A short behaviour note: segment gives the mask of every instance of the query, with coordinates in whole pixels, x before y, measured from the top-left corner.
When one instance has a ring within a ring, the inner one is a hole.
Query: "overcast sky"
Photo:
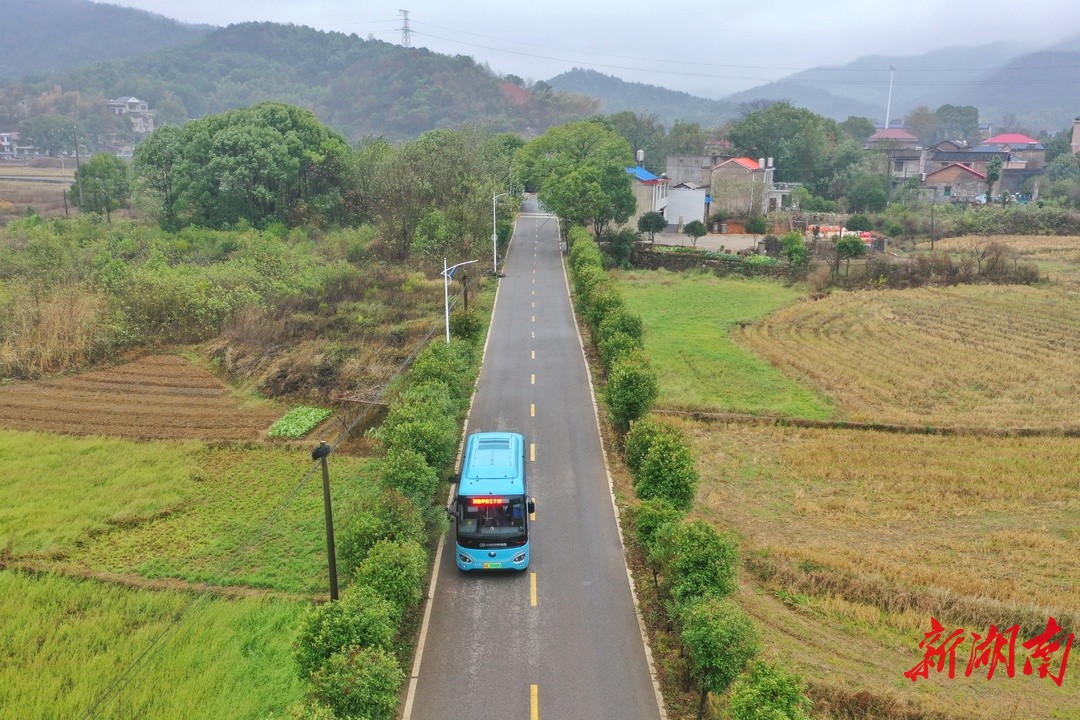
[[[413,45],[444,53],[470,55],[501,73],[513,73],[532,80],[547,79],[573,67],[586,67],[627,79],[715,97],[774,80],[809,67],[844,63],[862,55],[916,54],[946,46],[979,45],[1000,40],[1028,42],[1036,49],[1080,33],[1080,3],[1075,0],[1040,0],[1018,4],[1015,0],[909,0],[885,3],[880,0],[779,0],[748,2],[690,2],[686,0],[500,0],[398,0],[392,3],[324,0],[111,0],[111,4],[140,8],[186,22],[219,25],[248,21],[291,23],[400,43],[402,22],[398,8],[408,9]]]

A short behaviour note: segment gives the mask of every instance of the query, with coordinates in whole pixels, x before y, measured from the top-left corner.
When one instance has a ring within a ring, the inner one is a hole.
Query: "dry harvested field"
[[[69,189],[67,184],[0,179],[0,223],[4,223],[24,216],[28,208],[33,208],[35,212],[44,217],[64,217],[64,193]],[[78,213],[76,209],[72,208],[68,211],[73,215]],[[1,175],[7,171],[0,171]]]
[[[817,302],[806,301],[781,310],[754,325],[734,330],[732,336],[793,377],[802,379],[835,401],[839,414],[848,420],[911,424],[916,426],[1074,429],[1080,425],[1080,291],[1065,287],[990,286],[981,285],[895,291],[837,292]]]
[[[1003,629],[1019,622],[1023,639],[1033,636],[1051,614],[1075,632],[1080,621],[1080,528],[1080,439],[1053,437],[1008,438],[954,437],[681,422],[696,452],[702,477],[695,513],[740,535],[746,567],[739,601],[757,620],[768,655],[794,668],[815,684],[817,699],[865,689],[894,711],[857,716],[889,718],[972,717],[971,708],[979,707],[979,718],[1080,718],[1080,677],[1070,663],[1061,689],[1048,680],[1023,676],[1021,659],[1015,678],[962,677],[972,642],[959,648],[957,680],[935,675],[914,685],[902,675],[923,657],[918,646],[933,614],[949,627],[984,633],[991,623]],[[907,705],[921,708],[922,715],[902,715],[898,709]]]
[[[93,435],[104,435],[140,439],[199,439],[213,441],[247,441],[260,439],[282,411],[271,404],[250,406],[230,394],[230,389],[206,371],[177,356],[155,355],[111,368],[40,381],[0,386],[0,426],[24,430]]]
[[[1080,287],[1080,236],[1040,236],[1007,235],[1003,236],[968,236],[949,238],[937,241],[934,248],[953,253],[973,250],[992,242],[1004,244],[1016,252],[1019,260],[1034,263],[1039,267],[1041,273],[1050,280]],[[929,250],[929,242],[922,242],[918,247],[922,250]]]

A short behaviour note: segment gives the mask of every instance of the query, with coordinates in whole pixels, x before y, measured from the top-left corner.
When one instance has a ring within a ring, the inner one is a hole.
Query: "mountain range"
[[[270,23],[246,23],[225,28],[184,24],[160,15],[81,0],[0,0],[0,17],[5,18],[4,42],[0,46],[0,125],[14,124],[19,116],[10,108],[37,108],[38,112],[56,111],[34,99],[55,95],[55,88],[88,96],[136,95],[156,106],[166,104],[172,117],[194,117],[272,98],[312,109],[323,121],[355,139],[370,134],[407,138],[431,128],[470,123],[529,134],[578,117],[628,110],[653,115],[669,127],[676,119],[712,126],[739,115],[744,104],[763,99],[783,100],[839,120],[855,115],[883,122],[887,111],[895,121],[916,106],[973,105],[980,110],[980,120],[1033,130],[1057,130],[1069,125],[1080,111],[1080,35],[1041,48],[1038,43],[1003,42],[972,47],[949,47],[913,56],[866,55],[841,66],[814,68],[716,100],[576,68],[528,88],[498,75],[466,55],[450,56],[345,34]]]

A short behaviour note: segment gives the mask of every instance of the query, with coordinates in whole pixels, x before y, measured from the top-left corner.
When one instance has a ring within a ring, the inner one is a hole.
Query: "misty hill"
[[[656,115],[661,122],[669,127],[677,120],[696,122],[707,128],[717,125],[735,116],[738,110],[737,104],[720,100],[711,100],[653,85],[627,81],[592,70],[576,68],[547,80],[554,89],[591,96],[602,100],[601,111],[608,114],[624,111]]]
[[[1039,52],[1020,56],[1003,66],[981,75],[977,81],[963,87],[957,95],[961,104],[970,104],[979,108],[981,117],[999,123],[1009,115],[1011,123],[1035,130],[1044,129],[1054,131],[1070,127],[1074,118],[1080,115],[1080,50]],[[1072,47],[1080,46],[1080,38],[1076,38]]]
[[[115,61],[42,75],[39,82],[17,89],[32,94],[48,93],[53,85],[85,95],[111,97],[134,94],[154,107],[169,106],[171,117],[191,118],[272,99],[312,109],[322,121],[354,139],[371,134],[393,138],[410,137],[433,128],[471,123],[483,124],[495,130],[542,131],[547,126],[596,113],[597,101],[552,91],[516,93],[513,101],[490,70],[466,56],[449,56],[349,35],[275,23],[244,23],[213,31],[186,45],[149,52],[135,59]]]
[[[118,6],[93,3],[86,0],[0,0],[0,16],[3,26],[0,48],[0,77],[17,78],[29,73],[74,67],[96,62],[137,56],[149,51],[190,42],[210,32],[211,26],[187,25],[160,15]]]
[[[745,103],[759,99],[786,101],[796,106],[808,109],[818,114],[841,121],[852,115],[871,118],[885,115],[885,103],[883,99],[880,106],[848,97],[840,96],[817,87],[786,80],[781,80],[726,96],[723,100],[737,104]]]

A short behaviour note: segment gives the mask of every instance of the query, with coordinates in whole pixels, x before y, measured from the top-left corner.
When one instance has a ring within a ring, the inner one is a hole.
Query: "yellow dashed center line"
[[[535,359],[536,355],[535,350],[531,351],[531,359]]]
[[[535,417],[536,415],[536,408],[534,403],[530,405],[530,417]]]
[[[535,462],[535,443],[530,443],[530,462]]]
[[[530,572],[530,603],[532,607],[537,607],[537,578],[535,572]]]
[[[531,305],[534,309],[536,307],[536,303],[534,302],[532,302]]]
[[[539,720],[539,708],[538,689],[538,685],[532,684],[530,690],[531,720]]]
[[[535,374],[531,374],[531,380],[530,384],[535,385],[536,383],[536,378]]]
[[[535,323],[536,319],[535,320],[535,316],[531,316],[531,321]]]
[[[535,331],[532,331],[531,334],[531,336],[534,340],[535,338]]]

